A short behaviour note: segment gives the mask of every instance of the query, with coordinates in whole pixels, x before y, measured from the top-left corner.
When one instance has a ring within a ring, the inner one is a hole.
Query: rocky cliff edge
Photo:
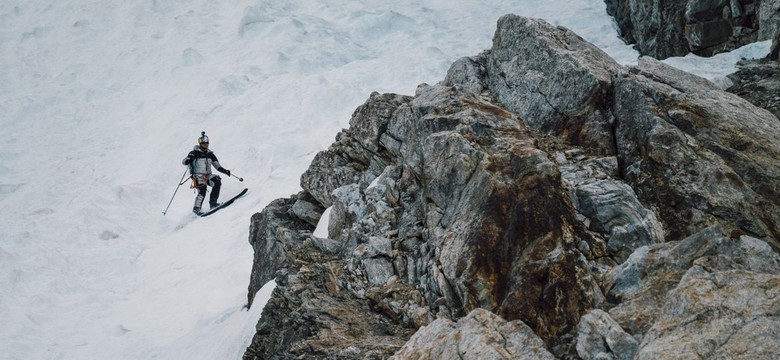
[[[328,150],[318,154],[301,178],[302,193],[274,201],[251,219],[249,241],[255,252],[248,302],[262,285],[275,278],[277,285],[243,359],[576,359],[769,358],[780,353],[780,179],[780,121],[774,114],[704,80],[644,57],[636,67],[624,67],[569,30],[538,20],[509,15],[500,18],[490,51],[454,62],[445,80],[435,85],[420,84],[414,96],[375,93],[353,113],[349,128],[342,131]],[[313,233],[319,221],[328,234]]]

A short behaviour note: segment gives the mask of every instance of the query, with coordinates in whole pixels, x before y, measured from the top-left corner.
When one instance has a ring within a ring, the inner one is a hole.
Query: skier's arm
[[[183,159],[182,164],[185,165],[191,165],[195,158],[195,156],[192,151],[187,155],[187,157]]]
[[[227,175],[228,176],[230,176],[230,170],[224,168],[220,166],[218,162],[215,162],[214,164],[216,167],[217,171],[219,171]]]
[[[230,170],[228,170],[222,167],[221,166],[215,155],[214,156],[212,152],[212,164],[217,170],[218,171],[223,173],[227,175],[228,176],[230,176]]]

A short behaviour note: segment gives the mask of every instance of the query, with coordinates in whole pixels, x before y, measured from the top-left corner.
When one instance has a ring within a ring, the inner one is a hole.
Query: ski
[[[218,206],[207,211],[199,213],[198,216],[203,217],[209,216],[210,215],[228,206],[234,202],[237,199],[241,197],[247,193],[248,189],[244,188],[239,194],[228,200],[222,203]]]

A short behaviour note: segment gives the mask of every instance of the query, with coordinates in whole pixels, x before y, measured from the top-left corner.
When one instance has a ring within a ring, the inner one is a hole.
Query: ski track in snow
[[[476,1],[397,1],[231,0],[227,2],[167,0],[128,2],[115,0],[31,1],[11,0],[0,3],[0,91],[0,133],[4,150],[0,154],[0,283],[0,322],[5,326],[0,341],[0,359],[239,359],[250,340],[262,307],[273,288],[273,281],[260,292],[251,311],[243,310],[253,253],[247,241],[249,218],[273,199],[299,192],[299,177],[317,152],[326,149],[340,129],[347,127],[352,112],[374,91],[413,94],[417,84],[441,81],[451,63],[459,57],[476,55],[489,48],[497,19],[507,13],[543,18],[554,24],[567,26],[624,64],[635,64],[637,53],[620,41],[601,0],[526,0],[484,4]],[[201,131],[206,131],[222,164],[246,181],[223,177],[223,199],[248,186],[250,194],[211,217],[196,220],[190,212],[194,195],[185,183],[179,190],[166,216],[161,215],[185,169],[179,164]],[[707,78],[722,77],[740,56],[764,56],[770,44],[762,43],[727,56],[707,60]],[[698,72],[702,59],[689,57],[669,60],[677,66]]]

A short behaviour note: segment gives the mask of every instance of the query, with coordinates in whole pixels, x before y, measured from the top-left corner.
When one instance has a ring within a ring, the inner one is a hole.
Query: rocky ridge
[[[615,18],[623,39],[630,44],[635,44],[637,49],[641,54],[660,59],[676,56],[684,56],[690,52],[702,56],[711,56],[715,54],[729,51],[753,42],[774,39],[776,49],[780,32],[780,0],[691,0],[681,1],[605,0],[607,12]]]
[[[248,302],[262,285],[275,278],[277,284],[244,359],[506,359],[575,358],[587,359],[722,358],[767,358],[780,352],[776,339],[780,329],[780,120],[775,115],[709,82],[645,57],[634,67],[624,67],[569,30],[538,20],[509,15],[500,18],[491,50],[455,62],[442,83],[419,86],[414,96],[375,93],[353,113],[349,128],[342,131],[328,150],[317,155],[301,179],[302,193],[276,201],[252,217],[249,240],[255,252]]]

